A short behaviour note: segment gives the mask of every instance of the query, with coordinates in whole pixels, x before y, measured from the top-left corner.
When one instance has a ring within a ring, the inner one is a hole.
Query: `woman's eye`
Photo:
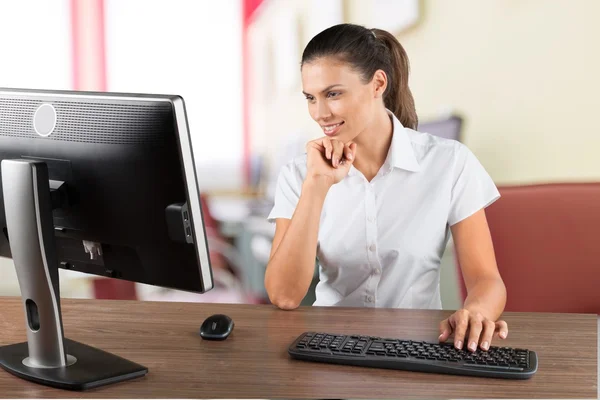
[[[332,98],[330,97],[335,97],[339,96],[340,93],[338,92],[328,92],[327,97]]]
[[[311,96],[306,96],[306,100],[311,101],[312,101],[315,99]]]

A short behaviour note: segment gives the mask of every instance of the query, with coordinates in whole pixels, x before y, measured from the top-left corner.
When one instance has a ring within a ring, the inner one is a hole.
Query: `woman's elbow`
[[[279,308],[283,310],[292,310],[298,308],[301,303],[287,295],[282,290],[277,290],[265,282],[267,294],[271,303]]]
[[[264,281],[265,288],[269,299],[272,304],[283,310],[293,310],[299,307],[303,297],[301,297],[296,287],[288,287],[288,285],[284,285],[277,277],[270,274],[268,268],[267,270]]]
[[[273,305],[274,305],[280,309],[285,310],[293,310],[299,307],[300,303],[292,299],[284,297],[276,297],[271,299],[270,299]]]

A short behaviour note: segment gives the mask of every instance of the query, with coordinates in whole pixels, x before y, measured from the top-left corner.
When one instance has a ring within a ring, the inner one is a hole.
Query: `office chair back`
[[[430,133],[432,135],[454,140],[461,141],[461,135],[463,122],[462,118],[456,115],[453,115],[446,118],[420,122],[417,129],[419,132]]]
[[[600,183],[566,183],[526,186],[500,187],[501,198],[485,210],[494,245],[499,270],[507,288],[507,303],[505,311],[533,312],[600,313]],[[466,292],[462,276],[459,272],[464,300]]]

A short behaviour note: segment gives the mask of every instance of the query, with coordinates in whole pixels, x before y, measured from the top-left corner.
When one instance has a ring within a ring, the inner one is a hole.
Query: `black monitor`
[[[14,258],[26,318],[27,342],[0,347],[0,366],[22,378],[53,386],[71,389],[85,389],[141,376],[148,372],[145,367],[86,345],[64,338],[60,309],[58,268],[194,292],[202,293],[214,287],[202,214],[197,175],[184,102],[180,96],[20,89],[0,89],[0,241],[0,256]]]

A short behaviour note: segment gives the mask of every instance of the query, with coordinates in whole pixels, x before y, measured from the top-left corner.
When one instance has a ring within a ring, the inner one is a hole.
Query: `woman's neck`
[[[359,134],[354,141],[357,145],[357,153],[353,166],[361,172],[369,181],[374,178],[385,161],[391,144],[393,133],[393,125],[390,117],[386,110],[382,107],[382,111],[377,116],[371,125],[364,131]]]

